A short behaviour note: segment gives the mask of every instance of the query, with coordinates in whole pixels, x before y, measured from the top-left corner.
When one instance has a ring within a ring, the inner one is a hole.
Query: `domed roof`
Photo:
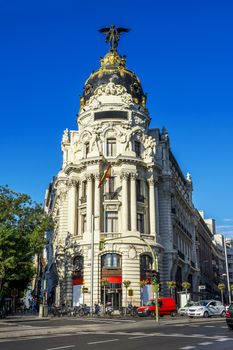
[[[89,104],[89,99],[93,96],[95,91],[99,86],[107,84],[111,81],[115,80],[114,81],[116,84],[121,85],[126,88],[127,92],[132,96],[134,103],[141,105],[145,107],[146,100],[146,96],[143,91],[140,81],[136,74],[126,68],[126,58],[119,55],[118,51],[109,51],[104,58],[99,61],[101,65],[99,69],[93,72],[87,80],[80,100],[81,108]]]

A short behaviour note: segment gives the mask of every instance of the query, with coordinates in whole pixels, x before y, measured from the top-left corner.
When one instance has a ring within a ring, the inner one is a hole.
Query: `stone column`
[[[86,212],[87,230],[87,231],[89,234],[92,230],[92,215],[93,213],[92,208],[93,194],[92,177],[90,173],[86,178],[87,178],[87,195]]]
[[[131,231],[136,231],[137,229],[137,206],[136,189],[136,174],[134,173],[132,173],[130,178],[131,192],[131,227]]]
[[[95,192],[94,201],[94,217],[95,215],[94,222],[94,230],[96,233],[100,232],[100,188],[98,188],[100,180],[100,176],[99,174],[95,174],[95,189],[94,194]]]
[[[121,207],[122,213],[122,231],[127,231],[128,229],[128,175],[127,173],[123,173],[121,174],[122,184],[122,209]]]
[[[77,184],[76,180],[72,179],[70,179],[68,184],[69,188],[68,203],[68,232],[73,236],[78,233],[76,231],[77,229],[76,225],[77,221]]]
[[[81,212],[80,207],[81,203],[82,191],[82,181],[79,181],[78,186],[78,221],[77,230],[77,234],[80,235],[82,234],[81,229]]]
[[[149,187],[149,204],[150,222],[150,233],[151,235],[155,235],[156,229],[156,223],[155,206],[155,188],[154,183],[155,185],[154,177],[150,177],[152,178],[148,179]]]
[[[158,179],[156,179],[155,182],[155,211],[156,225],[155,230],[156,228],[156,242],[159,243],[159,214],[159,206],[158,189]]]

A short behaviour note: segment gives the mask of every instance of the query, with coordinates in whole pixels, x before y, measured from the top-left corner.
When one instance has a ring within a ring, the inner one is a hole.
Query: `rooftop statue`
[[[99,29],[100,34],[101,33],[105,33],[106,35],[106,43],[110,43],[110,51],[115,52],[117,52],[118,43],[120,38],[120,34],[129,32],[130,30],[129,28],[125,28],[119,27],[118,28],[114,25],[110,26],[112,27],[106,27]]]

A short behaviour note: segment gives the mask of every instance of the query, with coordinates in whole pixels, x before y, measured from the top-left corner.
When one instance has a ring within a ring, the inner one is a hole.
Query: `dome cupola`
[[[110,49],[108,53],[100,61],[100,68],[92,73],[87,80],[84,87],[83,93],[80,99],[80,107],[82,108],[88,105],[91,97],[96,93],[97,89],[101,86],[106,85],[114,81],[115,84],[120,85],[125,88],[126,92],[132,96],[133,103],[137,104],[145,108],[146,102],[146,94],[144,94],[140,81],[136,74],[126,68],[126,57],[121,55],[117,52],[117,48],[120,35],[121,32],[126,32],[130,30],[123,28],[116,28],[114,25],[109,28],[103,28],[99,31],[102,33],[106,33],[106,42],[110,42]]]

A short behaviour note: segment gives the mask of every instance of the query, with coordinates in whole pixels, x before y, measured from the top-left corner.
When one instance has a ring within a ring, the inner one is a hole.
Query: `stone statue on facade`
[[[62,139],[62,143],[69,143],[70,141],[69,136],[69,132],[67,127],[64,131]]]

